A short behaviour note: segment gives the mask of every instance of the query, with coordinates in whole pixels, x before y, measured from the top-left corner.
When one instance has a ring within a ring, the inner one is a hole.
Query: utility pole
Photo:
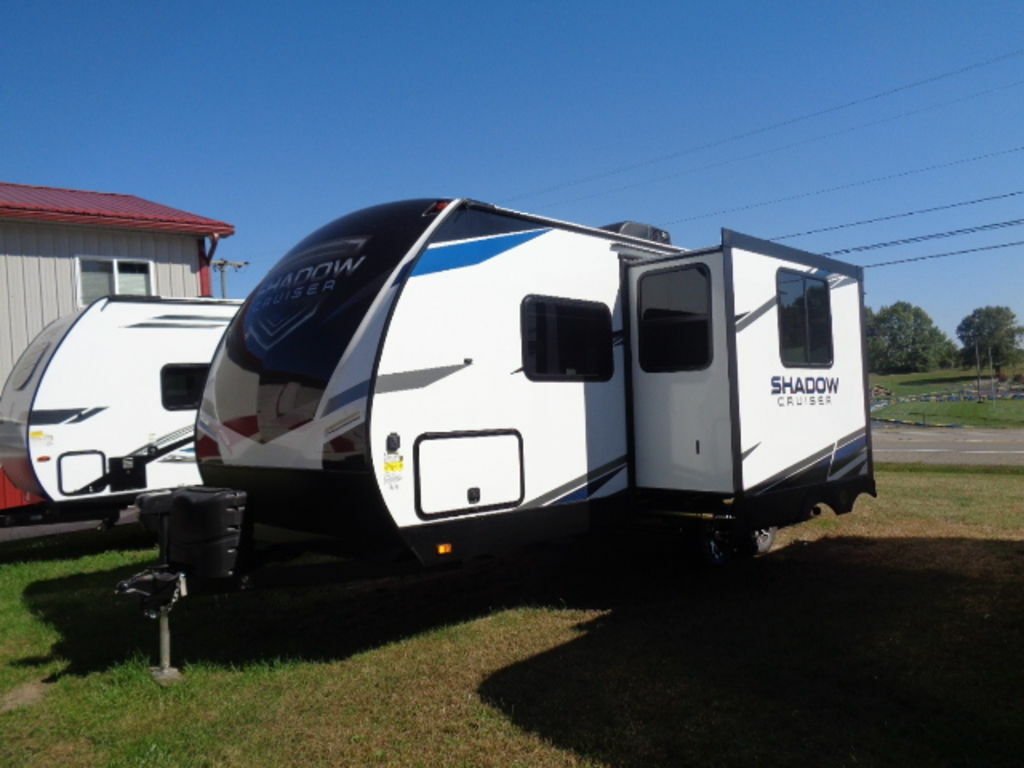
[[[978,402],[981,402],[981,377],[980,356],[978,340],[977,336],[975,336],[974,342],[976,357],[977,383],[977,392]]]
[[[991,376],[991,395],[993,403],[996,401],[996,374],[993,360],[991,344],[988,348]]]
[[[220,272],[220,278],[221,298],[227,298],[227,270],[229,267],[237,270],[247,266],[250,262],[246,261],[241,262],[222,259],[210,261],[210,266]]]

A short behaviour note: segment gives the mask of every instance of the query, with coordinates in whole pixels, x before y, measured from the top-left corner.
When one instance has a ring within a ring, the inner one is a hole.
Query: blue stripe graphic
[[[348,404],[368,395],[370,381],[368,379],[330,398],[324,411],[324,416],[334,412]]]
[[[550,230],[543,229],[454,244],[449,246],[441,246],[429,249],[422,254],[412,273],[413,277],[472,266],[482,263],[529,241]]]
[[[619,466],[603,476],[591,481],[580,488],[551,502],[552,505],[561,504],[572,503],[585,500],[589,498],[614,477],[625,467]]]

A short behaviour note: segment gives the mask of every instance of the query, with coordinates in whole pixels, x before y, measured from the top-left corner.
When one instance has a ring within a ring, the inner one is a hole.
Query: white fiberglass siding
[[[197,236],[170,233],[135,231],[0,220],[0,386],[6,378],[21,352],[42,328],[59,317],[80,309],[77,298],[77,257],[117,258],[151,262],[152,293],[168,297],[194,297],[200,295]]]
[[[743,487],[748,489],[834,445],[836,441],[865,429],[866,423],[860,317],[860,283],[842,274],[831,274],[779,258],[769,258],[737,248],[733,250],[735,313],[752,318],[737,334],[736,344],[743,465]],[[777,299],[779,269],[811,276],[829,281],[833,360],[828,366],[787,366],[781,361]],[[773,379],[822,382],[814,395],[773,395]]]

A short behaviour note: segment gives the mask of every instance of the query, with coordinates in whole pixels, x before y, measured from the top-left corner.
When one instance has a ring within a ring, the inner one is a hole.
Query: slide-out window
[[[704,369],[710,365],[712,359],[711,328],[711,288],[709,270],[703,264],[647,273],[639,279],[639,318],[638,333],[640,365],[645,372],[667,372]]]
[[[829,287],[826,280],[787,270],[779,270],[777,278],[779,322],[780,354],[783,365],[790,367],[827,367],[833,364],[833,351]]]
[[[163,406],[166,410],[188,410],[197,409],[200,403],[209,368],[209,364],[167,364],[161,370],[161,394]]]
[[[530,379],[537,381],[608,381],[613,375],[611,312],[604,303],[536,295],[527,297],[522,303],[521,320],[523,363],[524,374]]]

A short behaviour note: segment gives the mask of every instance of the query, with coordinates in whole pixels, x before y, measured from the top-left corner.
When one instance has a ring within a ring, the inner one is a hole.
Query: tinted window
[[[710,277],[706,267],[698,265],[674,270],[649,273],[641,277],[639,284],[639,323],[638,332],[640,365],[646,372],[663,372],[702,369],[711,363]]]
[[[164,408],[168,410],[184,410],[197,409],[200,403],[205,382],[209,368],[209,364],[172,364],[163,367],[161,371],[161,395]]]
[[[611,378],[613,371],[611,315],[607,306],[601,303],[543,296],[529,296],[522,302],[521,327],[523,343],[523,366],[526,376],[532,380],[605,381]]]
[[[830,366],[832,362],[832,339],[829,290],[826,280],[780,269],[777,280],[778,294],[780,350],[781,361],[787,366]]]

